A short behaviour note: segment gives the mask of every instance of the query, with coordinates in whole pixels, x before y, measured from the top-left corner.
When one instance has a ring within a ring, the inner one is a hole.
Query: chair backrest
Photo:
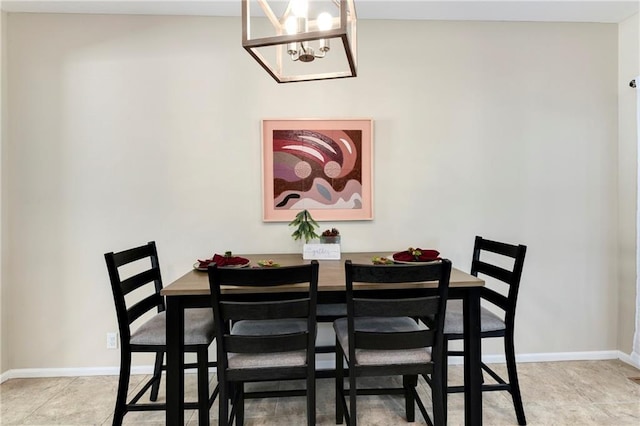
[[[208,268],[218,351],[218,369],[227,369],[227,353],[249,353],[258,354],[302,350],[306,350],[308,359],[313,359],[316,333],[316,311],[319,263],[314,260],[310,264],[294,266],[266,268],[219,268],[214,264]],[[277,320],[279,319],[305,319],[307,323],[306,330],[285,334],[266,334],[258,336],[234,335],[230,334],[230,323],[245,320]],[[257,300],[233,291],[233,286],[238,287],[252,286],[272,287],[274,291],[263,294]],[[275,287],[290,286],[283,292]],[[221,291],[221,286],[228,286],[225,291]]]
[[[412,349],[442,345],[444,320],[451,268],[451,262],[446,259],[429,264],[409,265],[372,265],[354,264],[348,259],[345,264],[349,343],[350,359],[355,359],[355,349]],[[377,332],[357,330],[354,324],[354,317],[412,317],[431,324],[431,328],[418,331],[407,332],[393,331]],[[416,287],[411,290],[411,294],[399,293],[385,285],[382,291],[375,290],[375,285],[367,285],[359,290],[353,283],[385,284],[392,283],[415,283],[437,281],[437,289]]]
[[[515,315],[515,311],[518,294],[527,247],[523,245],[515,245],[484,239],[480,236],[476,236],[474,247],[471,270],[471,274],[475,276],[482,274],[491,277],[508,285],[508,291],[506,296],[495,290],[487,287],[482,287],[482,297],[505,311],[505,323],[513,325]],[[481,260],[481,254],[488,252],[503,256],[513,265],[509,268],[500,266]]]
[[[155,309],[160,312],[165,310],[164,300],[160,293],[162,285],[159,263],[155,242],[151,241],[145,245],[133,248],[116,253],[112,252],[104,254],[105,259],[110,279],[115,305],[119,329],[122,342],[128,342],[131,335],[131,324],[146,313]],[[121,268],[139,261],[143,261],[136,265],[135,274],[123,278]],[[126,296],[136,291],[141,295],[129,303]]]

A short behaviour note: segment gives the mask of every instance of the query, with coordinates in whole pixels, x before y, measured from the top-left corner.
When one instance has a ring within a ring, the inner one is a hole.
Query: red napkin
[[[199,268],[207,268],[209,264],[214,263],[218,266],[228,266],[243,265],[249,263],[249,260],[245,258],[237,256],[223,256],[215,253],[212,259],[208,259],[202,260],[198,259],[199,264]]]
[[[250,262],[245,258],[237,256],[223,256],[215,254],[213,258],[213,262],[214,262],[219,266],[225,266],[242,265]]]
[[[393,259],[398,261],[407,262],[417,261],[424,262],[432,261],[440,259],[439,256],[439,251],[430,249],[423,249],[417,248],[413,250],[421,251],[419,252],[423,253],[417,258],[408,251],[404,251],[393,254]]]

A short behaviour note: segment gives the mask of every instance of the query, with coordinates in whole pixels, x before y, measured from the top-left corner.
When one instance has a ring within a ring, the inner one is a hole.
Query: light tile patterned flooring
[[[632,381],[629,377],[640,377],[640,371],[619,360],[599,361],[523,363],[518,367],[528,425],[633,425],[640,426],[640,385]],[[117,384],[117,376],[95,376],[25,379],[11,379],[0,385],[0,425],[110,425]],[[282,398],[247,401],[245,425],[305,425],[305,398]],[[358,424],[365,426],[386,426],[406,424],[404,414],[404,404],[400,396],[363,396],[358,399]],[[483,413],[485,425],[517,425],[509,393],[504,392],[484,393]],[[334,384],[332,379],[319,379],[317,385],[317,425],[334,425]],[[164,412],[132,412],[125,416],[125,424],[164,425]],[[463,424],[463,398],[461,394],[449,395],[449,424],[456,425]],[[188,374],[185,381],[187,398],[195,399],[195,374]],[[459,383],[462,370],[460,366],[451,366],[450,371],[450,383]],[[430,390],[421,380],[420,393],[430,411]],[[197,413],[190,411],[184,414],[188,425],[197,425]],[[146,376],[132,376],[132,394]],[[217,424],[217,402],[211,409],[211,424]],[[424,421],[417,411],[415,425],[424,425]],[[368,379],[369,385],[386,386],[378,380]],[[497,372],[504,372],[504,365],[494,365]],[[284,382],[277,385],[283,388],[293,384]],[[215,379],[212,375],[211,385],[215,386]],[[159,400],[165,399],[162,390]]]

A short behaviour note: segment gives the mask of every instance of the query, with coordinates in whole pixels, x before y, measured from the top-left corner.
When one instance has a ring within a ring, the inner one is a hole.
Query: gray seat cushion
[[[463,334],[463,305],[462,300],[449,300],[447,303],[445,319],[444,334]],[[483,307],[481,307],[481,332],[485,332],[503,330],[506,328],[504,321],[497,315]]]
[[[307,330],[307,319],[277,319],[275,320],[244,320],[236,322],[233,326],[231,333],[233,335],[240,335],[247,336],[254,335],[258,336],[263,335],[290,334],[303,332]]]
[[[215,333],[212,308],[195,308],[185,310],[185,318],[184,345],[208,345],[213,341]],[[157,314],[139,327],[136,331],[132,333],[130,340],[130,344],[147,345],[155,345],[162,346],[166,345],[166,310]]]
[[[431,361],[431,352],[430,348],[418,348],[420,349],[398,350],[380,350],[356,349],[355,353],[356,359],[356,364],[363,365],[391,365],[389,364],[401,365],[423,363],[427,363]],[[354,319],[355,328],[360,331],[379,332],[403,332],[423,330],[425,328],[420,326],[412,319],[408,317],[394,317],[390,318],[372,317],[359,317]],[[342,348],[346,358],[349,360],[348,345],[348,322],[347,318],[340,318],[334,322],[334,329],[338,342]]]
[[[334,303],[332,304],[317,304],[317,316],[340,317],[347,317],[347,308],[345,303]]]
[[[306,350],[299,351],[279,352],[259,354],[237,353],[229,353],[227,358],[229,368],[234,369],[259,368],[270,367],[283,367],[306,366],[307,358]],[[280,320],[245,320],[235,323],[230,334],[247,336],[264,335],[289,334],[303,332],[307,330],[307,319],[284,319]]]

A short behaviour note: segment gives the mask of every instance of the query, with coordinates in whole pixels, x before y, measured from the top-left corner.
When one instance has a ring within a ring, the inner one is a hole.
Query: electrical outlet
[[[118,345],[117,337],[117,333],[115,332],[108,332],[107,335],[107,349],[117,349]]]

